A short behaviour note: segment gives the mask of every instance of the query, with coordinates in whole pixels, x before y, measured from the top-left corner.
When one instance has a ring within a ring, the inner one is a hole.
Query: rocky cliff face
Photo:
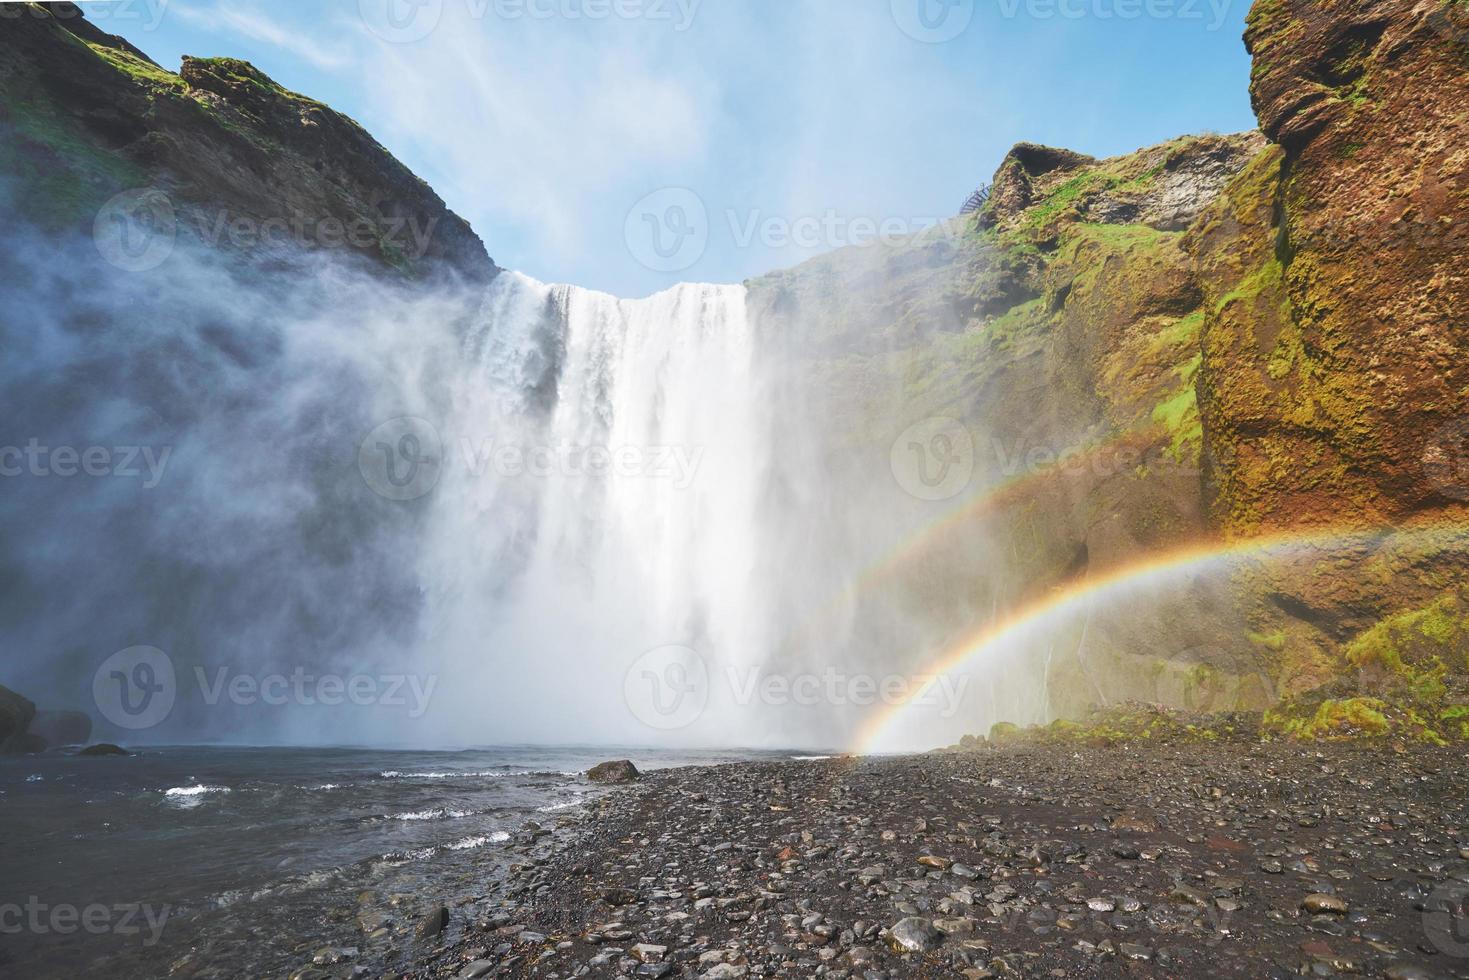
[[[1244,40],[1255,58],[1251,89],[1262,133],[1186,138],[1108,161],[1034,144],[1016,145],[997,171],[985,210],[898,248],[831,256],[750,284],[759,319],[812,360],[811,376],[839,406],[837,434],[878,444],[927,414],[959,417],[976,436],[980,493],[951,518],[944,543],[917,557],[894,587],[923,593],[934,579],[965,581],[971,601],[954,605],[952,629],[963,630],[967,618],[1201,542],[1237,543],[1288,534],[1312,545],[1197,581],[1063,636],[1049,663],[1051,710],[1076,716],[1089,704],[1137,697],[1197,708],[1257,707],[1325,685],[1373,684],[1363,660],[1397,663],[1400,644],[1362,638],[1405,632],[1442,649],[1398,671],[1409,682],[1440,669],[1462,676],[1469,665],[1454,611],[1469,573],[1462,530],[1469,487],[1466,447],[1469,203],[1469,24],[1462,4],[1260,0]],[[828,352],[861,351],[831,365]]]
[[[1261,1],[1251,13],[1245,41],[1254,56],[1251,93],[1270,146],[1215,204],[1191,236],[1206,301],[1199,392],[1206,441],[1207,503],[1214,522],[1227,535],[1257,535],[1292,526],[1358,527],[1381,533],[1371,545],[1327,549],[1307,560],[1264,571],[1247,589],[1264,602],[1253,614],[1276,629],[1293,687],[1310,687],[1341,669],[1333,649],[1394,611],[1421,606],[1466,579],[1461,533],[1469,480],[1466,466],[1469,266],[1469,37],[1462,3],[1323,3]]]
[[[248,63],[226,58],[185,58],[178,74],[165,70],[123,39],[99,31],[70,3],[5,5],[0,30],[0,172],[16,184],[15,210],[45,228],[90,230],[101,209],[118,194],[132,190],[154,194],[146,203],[166,208],[166,221],[207,245],[272,257],[295,249],[343,251],[418,277],[452,274],[471,280],[488,280],[498,270],[466,222],[448,210],[441,199],[352,120],[318,102],[285,90]]]

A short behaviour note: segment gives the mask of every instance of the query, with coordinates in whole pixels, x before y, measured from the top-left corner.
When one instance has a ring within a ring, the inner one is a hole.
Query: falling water
[[[444,433],[449,464],[433,499],[431,527],[420,559],[427,597],[428,650],[441,651],[443,714],[467,728],[462,737],[645,742],[663,733],[623,702],[624,682],[647,652],[675,644],[697,652],[711,679],[758,661],[770,646],[765,584],[757,581],[759,492],[770,466],[771,428],[743,286],[683,284],[645,299],[627,300],[570,286],[548,286],[512,272],[500,276],[465,342],[468,368],[453,384],[451,417]],[[728,741],[729,735],[703,717],[691,719],[685,738]]]

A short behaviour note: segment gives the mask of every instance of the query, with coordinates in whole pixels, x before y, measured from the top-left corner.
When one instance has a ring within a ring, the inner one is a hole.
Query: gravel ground
[[[421,952],[417,977],[919,977],[1298,976],[1469,977],[1469,831],[1463,758],[1453,750],[1377,745],[1216,744],[1164,746],[1130,743],[1112,747],[1023,746],[949,755],[756,763],[659,771],[601,798],[537,843],[477,921],[464,923],[453,942]]]

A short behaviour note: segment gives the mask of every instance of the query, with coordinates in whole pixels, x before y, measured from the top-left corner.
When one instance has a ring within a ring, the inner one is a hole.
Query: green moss
[[[991,727],[989,734],[990,741],[999,741],[1016,737],[1021,733],[1020,727],[1012,723],[1006,722],[998,722]]]
[[[1265,712],[1263,722],[1264,729],[1287,737],[1305,740],[1335,740],[1357,737],[1377,737],[1388,734],[1393,728],[1385,713],[1388,705],[1379,699],[1368,697],[1355,697],[1344,699],[1328,699],[1315,706],[1314,712],[1301,713],[1295,706],[1288,704]]]
[[[1469,646],[1469,619],[1463,602],[1458,596],[1446,596],[1425,607],[1396,614],[1366,631],[1351,642],[1344,651],[1347,661],[1364,674],[1363,684],[1384,684],[1403,691],[1415,701],[1435,704],[1445,697],[1450,669],[1463,669]]]
[[[88,42],[87,47],[109,64],[133,78],[150,86],[182,91],[187,86],[178,76],[134,55],[128,51]]]
[[[1278,630],[1267,634],[1257,633],[1248,633],[1248,639],[1254,644],[1274,652],[1281,652],[1285,647],[1287,638],[1284,630]]]
[[[1016,305],[997,318],[986,324],[985,332],[993,343],[1002,348],[1010,348],[1018,339],[1035,334],[1048,326],[1044,298],[1038,298]]]
[[[102,203],[122,189],[146,184],[147,173],[123,157],[99,146],[70,113],[63,112],[43,93],[13,89],[7,95],[8,118],[0,124],[0,172],[15,179],[25,193],[11,196],[10,205],[19,216],[50,231],[92,221]]]
[[[1169,455],[1177,461],[1182,461],[1191,454],[1196,454],[1202,443],[1202,426],[1197,404],[1197,392],[1195,380],[1203,356],[1196,354],[1176,370],[1183,385],[1175,394],[1154,408],[1151,414],[1152,420],[1163,427],[1169,435]]]
[[[1088,170],[1066,181],[1050,194],[1027,210],[1025,220],[1028,225],[1036,228],[1043,227],[1070,208],[1085,195],[1107,189],[1115,185],[1116,179],[1093,170]]]
[[[1185,345],[1196,348],[1205,319],[1203,310],[1198,310],[1171,323],[1154,334],[1147,351],[1150,356],[1154,356],[1168,349]]]

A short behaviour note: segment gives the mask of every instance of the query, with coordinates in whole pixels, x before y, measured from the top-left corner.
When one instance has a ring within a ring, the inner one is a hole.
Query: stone
[[[618,760],[605,762],[591,768],[586,774],[587,778],[593,782],[605,784],[624,784],[634,782],[640,778],[641,774],[630,760]]]
[[[32,702],[6,687],[0,686],[0,744],[12,737],[26,733],[36,713],[36,706]]]
[[[924,952],[934,948],[940,943],[940,935],[929,920],[914,915],[901,920],[889,929],[889,941],[896,952]]]
[[[658,963],[662,961],[668,952],[668,946],[640,943],[633,946],[628,952],[635,959],[643,963]]]
[[[115,744],[107,743],[98,743],[81,749],[77,754],[84,757],[130,756],[129,752]]]
[[[1348,911],[1348,904],[1337,896],[1320,893],[1313,893],[1305,897],[1301,902],[1301,907],[1312,914],[1322,914],[1345,915]]]
[[[447,908],[441,906],[423,916],[415,926],[415,935],[421,940],[426,940],[438,937],[448,926],[450,919],[450,914]]]

